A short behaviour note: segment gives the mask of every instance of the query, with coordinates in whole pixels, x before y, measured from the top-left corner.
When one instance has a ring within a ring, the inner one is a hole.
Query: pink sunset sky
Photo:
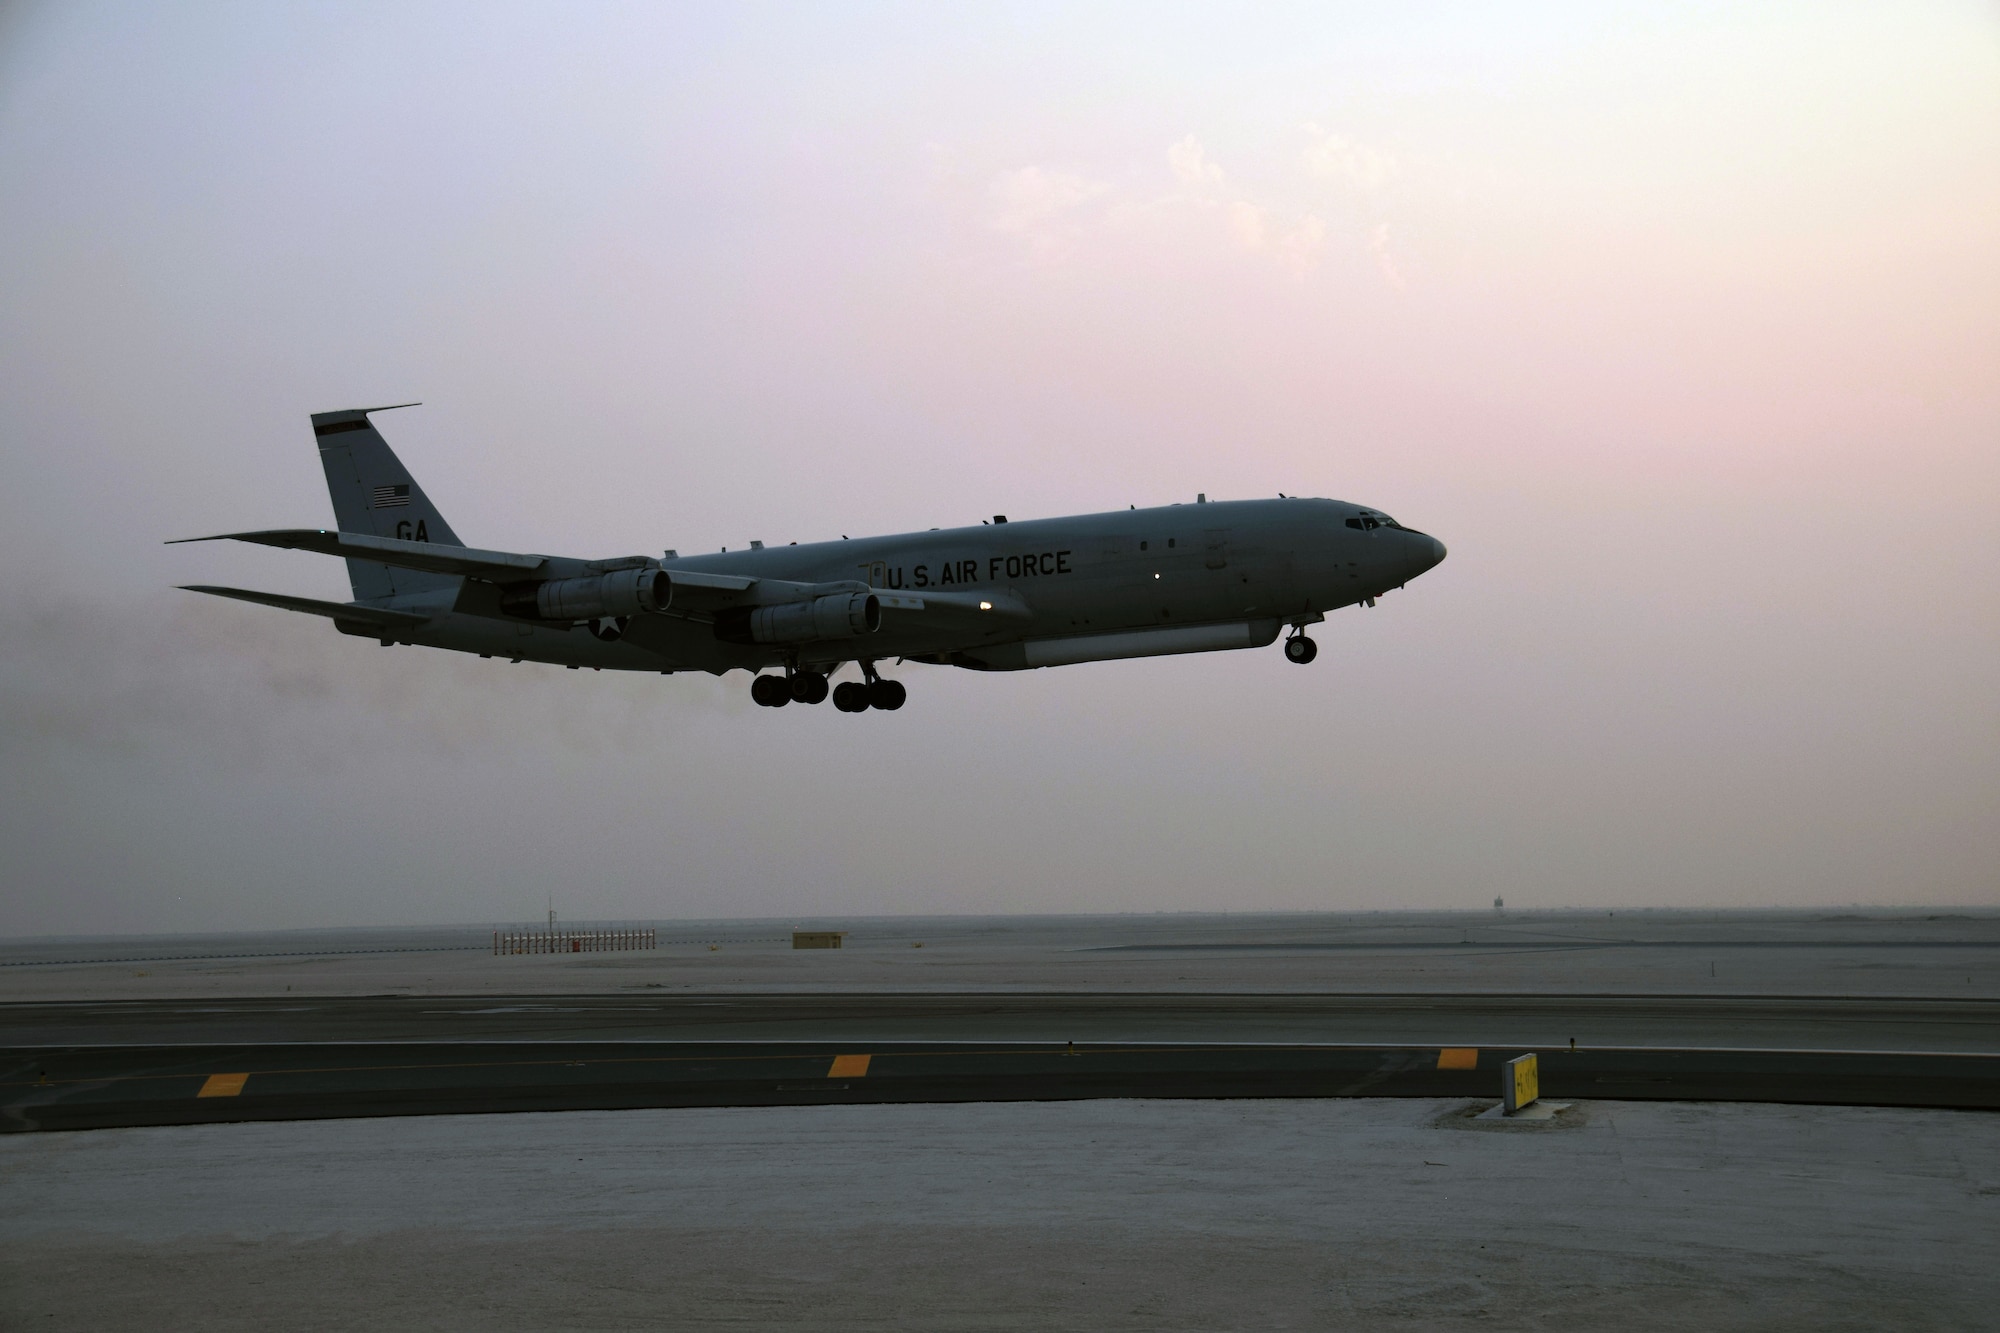
[[[2000,904],[2000,13],[1984,4],[1569,6],[22,5],[0,13],[0,533],[11,579],[0,599],[0,933],[500,920],[534,915],[551,891],[574,917],[1485,906]],[[172,585],[207,581],[345,598],[338,562],[265,550],[161,546],[174,536],[328,521],[308,412],[414,400],[383,430],[469,543],[590,556],[700,549],[1283,492],[1373,504],[1447,542],[1450,560],[1378,607],[1333,616],[1306,671],[1271,650],[993,676],[908,666],[911,705],[892,718],[752,709],[742,679],[618,678],[380,648],[273,610],[200,602]]]

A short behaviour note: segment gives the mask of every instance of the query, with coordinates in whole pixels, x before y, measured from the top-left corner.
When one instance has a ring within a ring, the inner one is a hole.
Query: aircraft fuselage
[[[225,538],[345,558],[355,598],[346,604],[237,588],[188,584],[191,590],[328,618],[342,633],[486,656],[604,670],[759,672],[751,693],[763,705],[832,700],[843,711],[899,708],[907,692],[875,667],[892,658],[996,671],[1269,645],[1288,624],[1287,658],[1304,665],[1318,652],[1303,628],[1341,607],[1367,603],[1437,565],[1445,556],[1443,544],[1372,509],[1332,500],[1296,498],[1185,504],[1018,522],[999,517],[975,526],[703,554],[586,559],[467,547],[370,420],[377,407],[315,414],[311,423],[339,527],[229,533]],[[831,687],[828,678],[845,663],[859,663],[862,680]]]
[[[704,623],[649,616],[629,624],[618,641],[603,642],[584,629],[452,612],[436,594],[391,599],[387,605],[444,614],[394,641],[572,666],[620,670],[755,670],[787,662],[821,669],[845,660],[906,658],[995,670],[1219,648],[1266,646],[1289,624],[1308,623],[1333,610],[1370,601],[1433,567],[1443,556],[1443,546],[1426,534],[1384,523],[1378,512],[1333,500],[1290,498],[1199,503],[694,555],[667,555],[665,569],[817,584],[848,582],[885,592],[997,594],[1027,612],[969,634],[886,612],[880,630],[853,638],[789,647],[724,642]]]

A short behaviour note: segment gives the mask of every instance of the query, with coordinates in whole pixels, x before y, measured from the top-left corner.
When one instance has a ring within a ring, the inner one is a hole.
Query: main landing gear
[[[903,706],[908,692],[900,682],[884,678],[870,682],[844,682],[833,690],[833,701],[836,708],[843,712],[860,713],[872,708],[885,711],[893,711]]]
[[[1302,630],[1296,630],[1285,642],[1284,651],[1288,660],[1296,664],[1304,665],[1313,661],[1318,653],[1316,643],[1305,635]]]
[[[859,662],[865,680],[844,682],[833,691],[833,700],[836,708],[843,712],[860,713],[872,708],[884,711],[893,711],[902,707],[908,692],[900,682],[880,677],[872,661]]]
[[[752,681],[752,698],[758,705],[769,707],[782,707],[789,703],[818,704],[828,698],[829,684],[825,674],[811,671],[794,671],[786,676],[758,675]]]
[[[830,696],[839,712],[860,713],[872,708],[891,712],[903,706],[908,693],[902,683],[880,677],[871,663],[861,663],[866,680],[843,682],[830,690],[827,675],[816,671],[792,670],[785,676],[761,674],[753,678],[751,689],[753,701],[764,707],[782,707],[789,703],[819,704]]]

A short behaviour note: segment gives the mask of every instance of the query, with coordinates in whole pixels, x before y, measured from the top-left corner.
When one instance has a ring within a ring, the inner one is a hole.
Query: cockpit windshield
[[[1399,528],[1403,527],[1388,515],[1377,512],[1365,510],[1345,520],[1345,525],[1351,529],[1370,530],[1380,527]]]

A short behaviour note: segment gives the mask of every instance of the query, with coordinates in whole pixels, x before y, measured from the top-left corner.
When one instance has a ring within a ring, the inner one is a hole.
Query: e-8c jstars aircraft
[[[581,559],[465,547],[372,424],[368,408],[314,414],[311,419],[338,525],[337,530],[282,529],[185,540],[235,540],[346,557],[355,600],[341,603],[217,586],[189,585],[190,590],[326,617],[345,634],[569,667],[657,672],[746,670],[759,705],[817,704],[829,695],[829,677],[851,662],[861,677],[830,688],[841,711],[901,708],[906,689],[876,670],[886,658],[1004,672],[1104,660],[1268,646],[1289,626],[1284,651],[1292,663],[1310,663],[1317,651],[1304,629],[1337,608],[1367,604],[1437,565],[1446,555],[1442,543],[1369,508],[1320,498],[1209,502],[1011,523],[1002,515],[980,525],[858,540],[764,547],[710,555]]]

